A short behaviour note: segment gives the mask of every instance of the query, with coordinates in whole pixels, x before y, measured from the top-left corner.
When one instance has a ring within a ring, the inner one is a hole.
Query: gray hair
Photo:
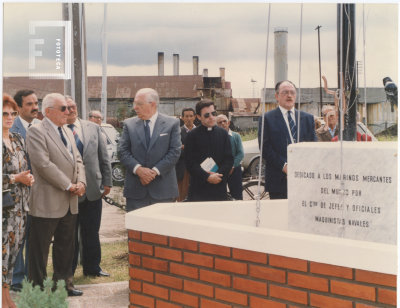
[[[330,105],[326,105],[322,107],[322,114],[325,115],[326,114],[326,110],[328,109],[332,109],[335,110],[335,107]]]
[[[100,114],[101,118],[103,119],[102,113],[100,111],[96,110],[91,110],[89,113],[89,117],[93,117],[95,112]]]
[[[229,120],[227,116],[223,114],[219,114],[216,118],[218,119],[219,118],[225,118],[229,123]]]
[[[70,100],[74,101],[74,100],[71,96],[67,95],[63,96],[65,97],[65,100]]]
[[[42,103],[42,113],[45,118],[46,116],[46,111],[45,113],[46,108],[53,107],[55,103],[55,100],[59,99],[60,100],[65,100],[65,98],[62,94],[58,93],[50,93],[52,94],[48,94],[43,98]]]
[[[145,97],[146,103],[155,102],[157,107],[159,106],[159,97],[158,93],[154,89],[148,88],[142,88],[135,94],[138,95],[144,95]]]

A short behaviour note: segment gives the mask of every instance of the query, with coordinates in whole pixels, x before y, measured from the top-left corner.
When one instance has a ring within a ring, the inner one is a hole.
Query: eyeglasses
[[[103,120],[102,119],[102,117],[98,116],[89,116],[90,118],[94,118],[98,120],[99,119]]]
[[[209,119],[210,114],[214,116],[215,118],[218,114],[217,113],[217,111],[214,111],[210,113],[206,113],[202,116],[207,119],[208,117]]]
[[[285,90],[281,92],[281,95],[285,96],[289,94],[290,92],[290,95],[295,96],[296,95],[296,91],[289,91]]]
[[[229,122],[226,120],[222,120],[218,122],[218,124],[225,123]]]
[[[143,102],[137,102],[139,103],[134,103],[134,108],[135,106],[140,107],[146,104],[150,104],[152,102],[141,103]]]
[[[70,106],[63,106],[59,107],[47,107],[53,109],[58,109],[62,111],[60,112],[65,112],[66,109],[70,110]]]
[[[7,117],[11,115],[14,119],[18,114],[18,112],[16,111],[11,113],[5,112],[3,112],[3,117]]]
[[[67,107],[69,111],[70,110],[76,110],[77,108],[76,104],[75,106],[69,106]]]

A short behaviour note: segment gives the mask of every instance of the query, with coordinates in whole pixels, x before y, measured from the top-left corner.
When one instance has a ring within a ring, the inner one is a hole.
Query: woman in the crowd
[[[15,118],[18,114],[17,109],[17,105],[13,99],[7,94],[3,94],[3,190],[10,190],[15,206],[12,210],[3,210],[2,225],[2,275],[3,279],[2,302],[2,307],[11,308],[18,307],[12,302],[9,291],[9,286],[12,282],[13,271],[14,263],[23,239],[27,217],[29,192],[29,188],[35,180],[28,169],[26,146],[23,137],[17,133],[10,133],[9,131],[13,124]]]

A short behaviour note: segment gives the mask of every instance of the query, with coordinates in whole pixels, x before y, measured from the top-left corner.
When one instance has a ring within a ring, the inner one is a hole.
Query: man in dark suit
[[[181,155],[176,166],[176,170],[177,178],[178,182],[179,196],[177,201],[180,202],[184,200],[188,195],[189,183],[190,176],[186,169],[185,162],[185,157],[184,146],[187,133],[191,130],[197,126],[194,125],[195,115],[195,110],[192,108],[184,108],[182,111],[182,119],[184,124],[181,128],[181,136],[182,148]]]
[[[19,91],[15,94],[14,99],[18,106],[19,115],[15,120],[11,129],[10,132],[15,132],[21,134],[24,139],[26,139],[26,133],[28,128],[32,125],[41,121],[37,119],[38,113],[38,99],[32,90],[25,89]],[[22,290],[22,280],[28,276],[28,266],[29,244],[29,235],[31,217],[28,213],[24,239],[15,261],[12,283],[14,283],[9,287],[14,291],[18,291]],[[27,155],[28,163],[28,167],[32,174],[32,170],[29,159]],[[25,248],[25,263],[23,254],[24,246]]]
[[[112,185],[111,170],[111,164],[101,130],[99,125],[78,118],[78,114],[77,105],[70,96],[66,96],[66,101],[69,108],[69,113],[67,121],[66,129],[70,129],[74,135],[76,144],[85,165],[85,172],[87,184],[86,191],[84,195],[78,199],[79,202],[78,207],[79,209],[76,221],[75,238],[75,252],[72,270],[74,275],[77,266],[79,251],[78,229],[80,228],[82,248],[82,257],[83,274],[86,276],[110,276],[110,274],[102,270],[100,266],[101,258],[101,250],[99,232],[101,222],[102,208],[102,197],[109,194]]]
[[[201,100],[196,105],[196,111],[197,117],[201,120],[201,124],[188,133],[185,143],[185,155],[186,167],[191,177],[188,196],[189,201],[227,201],[227,180],[234,162],[230,140],[228,133],[226,130],[216,125],[217,112],[215,110],[214,102],[211,100]],[[212,158],[216,165],[216,170],[213,169],[205,171],[201,165],[207,158]]]
[[[63,95],[56,93],[45,95],[42,104],[42,109],[45,117],[41,123],[34,124],[27,132],[27,148],[30,158],[35,180],[31,190],[29,204],[31,219],[30,241],[32,249],[29,254],[29,269],[28,278],[36,285],[43,287],[43,282],[47,275],[47,265],[49,250],[53,236],[53,281],[64,280],[69,296],[81,296],[83,292],[75,289],[73,283],[72,265],[74,253],[76,215],[78,211],[78,197],[84,196],[86,184],[85,170],[71,130],[62,127],[67,123],[67,117],[69,113],[67,104]]]
[[[291,81],[281,81],[276,84],[275,91],[275,96],[278,102],[279,106],[275,109],[265,113],[263,117],[260,115],[258,137],[260,148],[261,144],[262,120],[264,117],[263,150],[262,155],[266,162],[265,179],[265,191],[269,191],[270,199],[287,199],[287,174],[288,170],[287,157],[287,148],[289,144],[298,142],[309,141],[318,141],[315,131],[314,117],[310,114],[300,111],[300,123],[298,123],[298,112],[294,107],[296,96],[296,87]],[[297,125],[300,125],[300,137],[297,136]]]
[[[134,102],[134,109],[137,113],[137,117],[130,118],[124,121],[124,126],[122,135],[119,142],[119,157],[126,170],[125,175],[124,196],[126,198],[126,210],[127,212],[147,206],[155,203],[166,202],[172,202],[174,197],[179,195],[176,178],[175,165],[179,158],[181,151],[181,146],[179,120],[175,118],[164,115],[158,112],[159,96],[155,90],[149,88],[145,88],[137,91]]]

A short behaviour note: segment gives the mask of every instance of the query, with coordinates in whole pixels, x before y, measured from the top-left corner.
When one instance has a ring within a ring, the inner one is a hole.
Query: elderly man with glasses
[[[334,106],[327,105],[322,108],[323,118],[325,122],[325,125],[319,128],[316,132],[317,137],[320,142],[326,142],[331,141],[333,137],[338,136],[338,134],[339,130],[337,126],[338,120],[337,114]]]
[[[196,105],[196,113],[198,118],[202,123],[194,129],[188,132],[185,143],[185,155],[186,167],[191,177],[188,196],[188,201],[222,201],[227,200],[227,180],[232,168],[234,161],[231,145],[228,133],[226,130],[216,125],[217,112],[215,110],[214,102],[211,100],[201,100]],[[210,161],[210,157],[216,164],[210,169],[201,164],[206,160]]]
[[[65,126],[70,111],[63,95],[56,93],[45,95],[42,104],[42,110],[45,117],[41,123],[34,124],[28,129],[26,138],[28,151],[35,180],[30,193],[29,210],[31,217],[30,243],[31,249],[29,255],[29,270],[28,279],[43,288],[43,282],[47,275],[47,263],[50,246],[52,243],[53,263],[53,281],[64,280],[69,296],[81,296],[83,292],[74,288],[73,281],[72,266],[75,247],[75,226],[78,209],[78,197],[82,197],[85,193],[86,187],[86,176],[81,156],[75,142],[74,136],[71,130]]]
[[[314,117],[306,112],[300,111],[300,123],[298,123],[298,111],[294,107],[296,99],[296,87],[292,82],[285,80],[277,83],[275,87],[275,96],[279,106],[275,109],[265,113],[262,117],[260,115],[258,137],[260,147],[263,146],[263,151],[262,155],[266,162],[265,179],[265,191],[269,192],[270,199],[287,199],[287,176],[288,172],[287,155],[287,148],[289,144],[306,141],[318,141],[315,131]],[[264,117],[264,124],[263,141],[261,144],[262,120]],[[300,126],[300,133],[298,137],[298,126]]]
[[[159,94],[153,89],[145,88],[137,91],[134,102],[134,106],[137,116],[125,120],[124,125],[123,132],[119,142],[119,154],[120,160],[125,167],[125,175],[124,196],[126,199],[126,210],[127,212],[157,203],[164,202],[172,202],[174,197],[179,196],[175,167],[181,152],[181,144],[179,120],[175,118],[162,114],[158,111],[159,99]]]

